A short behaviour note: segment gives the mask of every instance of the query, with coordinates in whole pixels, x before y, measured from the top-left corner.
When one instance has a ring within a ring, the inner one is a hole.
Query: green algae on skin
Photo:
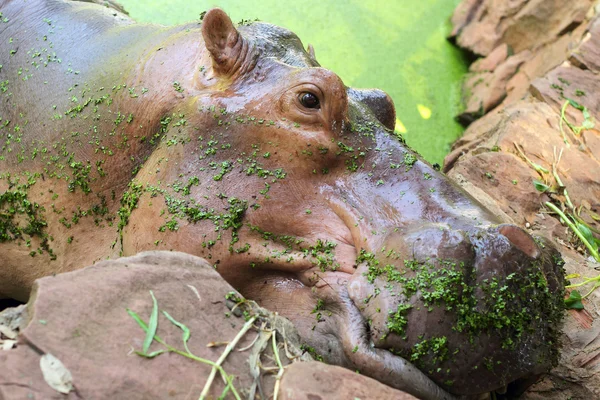
[[[440,308],[454,316],[448,328],[452,331],[464,334],[468,340],[466,352],[469,345],[475,346],[480,338],[492,335],[499,338],[502,350],[513,350],[534,333],[532,327],[542,322],[550,332],[546,338],[552,363],[557,364],[559,348],[560,323],[564,309],[561,296],[552,294],[540,267],[534,263],[524,272],[510,274],[504,277],[493,277],[471,285],[465,282],[475,282],[474,270],[467,276],[468,269],[462,264],[440,260],[428,262],[419,262],[415,260],[405,260],[402,268],[392,264],[382,265],[375,255],[362,250],[357,258],[357,263],[367,263],[366,279],[371,285],[377,280],[388,282],[387,289],[395,293],[401,300],[395,309],[389,310],[387,322],[388,335],[394,334],[407,341],[406,333],[410,323],[410,313],[424,308],[428,313]],[[403,349],[392,349],[395,353],[412,361],[421,369],[432,372],[437,370],[444,361],[452,361],[452,356],[462,350],[444,337],[425,337]],[[535,315],[530,310],[542,310]],[[488,360],[488,364],[494,366],[495,362]]]
[[[0,194],[0,243],[17,241],[24,242],[27,247],[31,247],[31,238],[37,238],[41,241],[37,250],[29,252],[32,257],[37,254],[48,253],[52,261],[57,258],[49,244],[52,239],[45,231],[47,223],[43,215],[45,208],[36,202],[30,202],[28,192],[35,182],[32,176],[28,183],[16,186],[13,190],[8,190]]]

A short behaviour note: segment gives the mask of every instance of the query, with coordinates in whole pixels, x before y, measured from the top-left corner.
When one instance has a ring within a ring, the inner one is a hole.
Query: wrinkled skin
[[[473,394],[501,388],[513,380],[534,376],[548,370],[556,362],[563,284],[560,257],[551,245],[533,238],[516,226],[498,224],[497,219],[410,150],[392,132],[396,114],[390,98],[382,91],[347,89],[337,75],[321,67],[292,32],[262,22],[236,27],[220,9],[208,12],[201,23],[169,28],[137,24],[113,10],[79,2],[3,0],[0,8],[6,21],[0,23],[2,59],[0,101],[0,223],[0,294],[25,301],[35,278],[80,268],[101,259],[152,249],[185,251],[205,258],[243,295],[293,320],[310,350],[330,363],[345,366],[423,398],[450,398],[406,360],[411,360],[438,385],[455,394]]]

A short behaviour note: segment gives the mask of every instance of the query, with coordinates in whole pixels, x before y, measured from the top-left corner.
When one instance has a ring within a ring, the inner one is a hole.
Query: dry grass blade
[[[552,173],[560,190],[562,190],[565,197],[566,204],[572,211],[575,208],[568,194],[566,187],[563,183],[558,174],[558,165],[562,157],[563,152],[562,148],[557,156],[556,150],[555,146],[553,150],[554,160],[555,160],[552,165]]]
[[[261,361],[260,359],[261,355],[265,350],[274,331],[270,330],[259,329],[258,335],[250,352],[248,359],[250,370],[250,374],[253,378],[253,382],[250,388],[248,399],[255,399],[256,390],[259,389],[260,398],[265,398],[260,380],[261,374]]]
[[[530,160],[525,154],[521,148],[521,146],[515,142],[513,142],[513,143],[519,154],[534,170],[539,173],[541,177],[544,178],[544,174],[548,174],[550,171],[538,164]]]
[[[206,344],[206,347],[212,348],[213,347],[219,347],[224,346],[230,343],[228,342],[224,341],[226,342],[210,342]]]

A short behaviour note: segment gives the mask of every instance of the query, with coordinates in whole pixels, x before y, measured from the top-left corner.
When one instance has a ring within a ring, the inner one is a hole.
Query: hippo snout
[[[373,347],[387,350],[410,361],[426,373],[439,385],[452,392],[452,387],[473,388],[472,393],[496,389],[524,376],[551,366],[557,359],[557,344],[552,344],[558,327],[551,325],[560,319],[561,306],[555,292],[563,290],[556,264],[556,254],[517,226],[506,224],[471,231],[453,230],[443,223],[430,225],[390,235],[378,254],[362,252],[359,258],[362,262],[348,284],[349,296],[368,323],[368,333]]]

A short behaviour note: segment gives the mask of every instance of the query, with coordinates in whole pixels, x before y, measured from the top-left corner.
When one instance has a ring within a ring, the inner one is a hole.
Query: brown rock
[[[535,51],[532,57],[523,63],[519,69],[519,72],[508,81],[506,89],[508,95],[503,102],[504,106],[513,103],[525,97],[529,90],[530,82],[535,79],[543,76],[548,72],[563,63],[568,57],[571,51],[577,44],[586,28],[585,24],[582,24],[574,31],[560,37],[554,42],[542,46]]]
[[[530,90],[533,96],[553,106],[555,110],[560,111],[564,104],[566,98],[572,99],[588,108],[591,113],[596,117],[600,116],[600,80],[593,72],[577,68],[567,63],[565,63],[532,83]],[[583,121],[583,116],[581,111],[569,106],[566,111],[570,120],[575,122],[579,126]]]
[[[373,379],[340,367],[328,365],[318,362],[309,362],[307,363],[296,363],[288,367],[283,376],[280,389],[280,399],[285,400],[345,400],[350,399],[371,400],[417,400],[416,397],[384,385]]]
[[[487,56],[476,61],[470,66],[469,70],[472,72],[492,72],[509,57],[512,53],[507,44],[503,43],[497,47]]]
[[[596,18],[589,26],[585,35],[577,49],[574,50],[569,59],[571,63],[582,69],[588,69],[594,72],[600,72],[600,18]]]
[[[457,9],[453,20],[456,32],[460,31],[458,45],[474,44],[496,39],[493,45],[489,43],[489,54],[473,63],[463,85],[463,111],[456,117],[461,123],[468,124],[495,108],[500,104],[508,105],[525,97],[528,93],[530,83],[561,64],[570,57],[581,64],[593,64],[595,40],[589,38],[586,46],[581,43],[587,29],[595,34],[594,24],[590,29],[583,9],[589,9],[585,0],[576,2],[566,15],[564,9],[567,3],[554,1],[487,1],[483,0],[477,3],[464,1]],[[572,21],[567,27],[559,32],[551,27],[563,26],[566,21]],[[570,54],[578,47],[579,56]],[[589,57],[593,61],[585,61],[584,57]],[[488,32],[483,37],[483,31]]]
[[[534,162],[549,170],[553,163],[555,151],[564,150],[557,172],[568,189],[569,196],[579,203],[586,202],[591,205],[594,212],[600,207],[600,163],[588,146],[583,147],[576,145],[566,146],[559,131],[560,105],[551,106],[533,99],[521,101],[488,115],[471,126],[463,138],[455,144],[453,151],[445,159],[445,169],[451,178],[465,180],[497,200],[500,209],[517,223],[537,224],[549,232],[558,229],[554,233],[564,238],[564,231],[554,218],[539,219],[541,204],[549,199],[545,195],[536,191],[532,183],[533,179],[542,179],[537,172],[520,156],[514,144],[519,145],[523,152]],[[581,144],[590,141],[594,147],[599,146],[598,131],[585,131],[580,138]],[[552,101],[554,95],[552,91],[548,91],[547,97]]]
[[[572,30],[584,21],[586,13],[592,5],[592,0],[573,0],[569,1],[559,0],[483,0],[476,1],[471,0],[461,3],[452,17],[453,29],[451,35],[459,46],[478,55],[485,56],[489,54],[503,42],[513,49],[516,54],[527,49],[532,50],[540,46],[554,41],[563,34]]]
[[[463,96],[464,111],[456,117],[461,123],[468,124],[480,117],[501,103],[506,96],[506,90],[507,82],[512,78],[519,68],[531,55],[530,51],[525,51],[517,55],[509,57],[505,62],[500,65],[492,72],[483,72],[467,74],[462,90]]]
[[[451,18],[452,30],[448,38],[451,40],[455,40],[465,26],[471,22],[475,16],[482,3],[482,0],[464,0],[458,5],[453,14]]]
[[[225,295],[233,290],[208,263],[198,257],[176,252],[148,252],[131,257],[102,262],[82,270],[38,280],[28,306],[29,322],[20,335],[18,348],[0,353],[0,399],[52,398],[63,399],[87,398],[94,399],[184,399],[198,398],[210,371],[210,366],[173,353],[160,355],[150,360],[133,353],[141,350],[146,335],[126,310],[131,308],[147,323],[152,309],[151,289],[157,299],[159,308],[190,328],[189,350],[197,356],[216,361],[224,350],[224,346],[206,347],[209,342],[223,342],[232,340],[245,323],[244,319],[231,316],[225,304]],[[72,374],[75,390],[65,396],[55,391],[44,381],[40,367],[40,356],[49,353],[56,356]],[[235,376],[234,384],[238,391],[246,393],[253,381],[248,362],[251,349],[244,352],[232,351],[223,365],[224,371]],[[182,331],[167,320],[160,312],[157,335],[170,345],[183,350]],[[223,392],[224,384],[218,375],[209,394],[215,398]],[[288,343],[288,350],[296,348],[294,342],[299,340],[289,321],[285,337],[295,338]],[[257,333],[250,332],[242,338],[238,348],[251,344]],[[273,391],[273,378],[271,374],[263,383],[266,397]],[[150,346],[150,352],[166,348],[155,342]],[[264,356],[261,361],[265,366],[274,364]],[[281,350],[282,362],[288,363],[285,351]]]

